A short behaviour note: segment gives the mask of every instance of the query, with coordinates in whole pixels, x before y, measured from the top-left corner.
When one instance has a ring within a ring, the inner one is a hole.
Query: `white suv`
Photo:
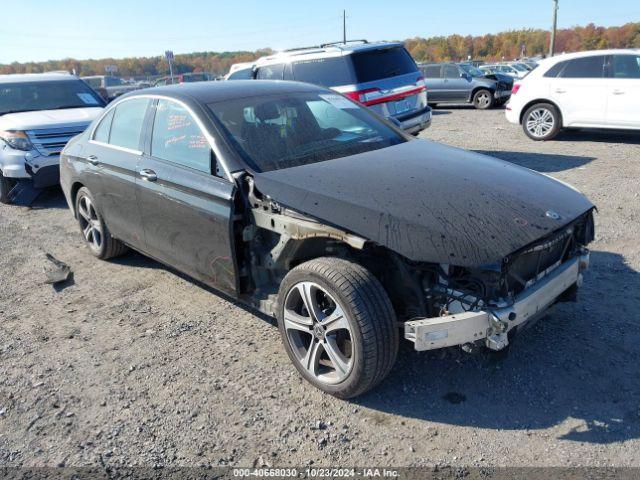
[[[20,182],[27,182],[35,188],[43,188],[57,184],[59,180],[59,154],[68,141],[74,136],[83,132],[92,120],[98,116],[105,104],[103,99],[84,82],[77,77],[66,73],[52,73],[48,74],[28,74],[0,75],[0,202],[8,203],[12,200],[14,187]]]
[[[561,55],[541,61],[539,67],[514,85],[511,98],[506,107],[506,118],[512,123],[522,125],[525,133],[533,140],[551,140],[563,128],[595,128],[640,130],[640,49],[625,50],[601,50]]]

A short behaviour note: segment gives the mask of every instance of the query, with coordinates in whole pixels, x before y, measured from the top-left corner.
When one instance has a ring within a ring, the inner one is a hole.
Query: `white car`
[[[530,72],[523,67],[516,68],[515,66],[504,64],[497,64],[493,65],[483,65],[478,67],[483,71],[489,74],[493,74],[497,73],[509,76],[515,79],[520,79],[526,76]]]
[[[42,188],[57,184],[59,180],[59,154],[68,141],[74,136],[83,132],[89,124],[102,110],[105,104],[104,100],[84,82],[77,77],[66,73],[51,73],[47,74],[26,74],[0,75],[0,203],[11,203],[14,187],[20,182],[27,182],[35,188]]]
[[[591,128],[640,130],[640,49],[623,50],[599,50],[561,55],[541,61],[539,66],[524,79],[514,84],[511,98],[506,107],[506,117],[509,122],[522,125],[525,133],[533,140],[551,140],[564,128]]]

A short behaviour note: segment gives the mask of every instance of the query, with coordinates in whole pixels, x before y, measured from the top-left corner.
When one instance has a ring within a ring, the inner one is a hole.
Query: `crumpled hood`
[[[448,263],[469,267],[491,264],[569,223],[592,208],[593,204],[581,194],[564,184],[531,170],[490,157],[424,140],[414,140],[392,147],[339,159],[264,173],[255,173],[255,184],[259,191],[285,206],[383,245],[412,260],[437,263]]]
[[[53,127],[61,127],[90,124],[101,112],[103,107],[89,107],[85,108],[75,108],[56,110],[47,110],[27,112],[13,113],[0,116],[0,130],[28,130]]]

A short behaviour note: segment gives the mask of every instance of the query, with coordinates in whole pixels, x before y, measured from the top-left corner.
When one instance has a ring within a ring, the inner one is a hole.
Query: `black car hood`
[[[472,267],[491,264],[563,226],[594,207],[582,194],[565,185],[533,171],[490,157],[424,140],[413,140],[396,146],[343,158],[263,173],[256,173],[254,178],[257,189],[283,205],[387,247],[412,260]]]

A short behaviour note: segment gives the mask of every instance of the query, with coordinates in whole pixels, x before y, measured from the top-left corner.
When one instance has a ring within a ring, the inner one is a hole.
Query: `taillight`
[[[519,83],[517,83],[513,85],[511,94],[513,95],[517,94],[521,86]]]
[[[343,94],[351,99],[363,104],[363,105],[367,105],[367,95],[374,92],[378,92],[381,90],[378,88],[371,88],[352,92],[347,92]]]

